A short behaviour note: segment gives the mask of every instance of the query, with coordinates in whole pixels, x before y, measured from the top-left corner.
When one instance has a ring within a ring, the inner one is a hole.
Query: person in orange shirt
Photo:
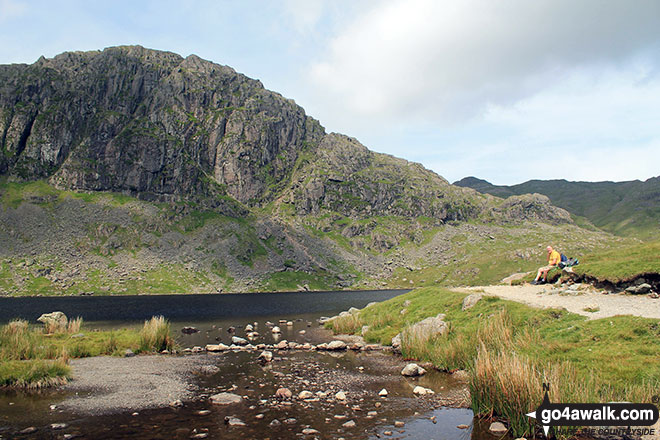
[[[561,260],[561,254],[555,250],[550,246],[547,246],[548,258],[548,265],[543,267],[539,268],[535,279],[531,284],[540,284],[538,280],[542,277],[541,283],[545,283],[548,272],[555,266],[556,268]]]

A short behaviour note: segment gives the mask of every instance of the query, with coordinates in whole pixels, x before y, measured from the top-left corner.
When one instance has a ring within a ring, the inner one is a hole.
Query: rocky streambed
[[[96,358],[73,361],[74,380],[64,388],[39,395],[5,395],[0,398],[0,435],[4,438],[220,438],[224,439],[357,438],[494,438],[474,420],[471,410],[466,409],[466,384],[456,377],[429,369],[423,376],[409,377],[400,374],[408,362],[379,347],[364,346],[354,339],[332,343],[337,338],[307,315],[285,317],[282,322],[267,319],[245,322],[202,323],[180,335],[179,340],[186,353],[120,358]],[[205,346],[228,346],[221,351],[206,351]],[[272,333],[275,326],[280,327],[280,332]]]

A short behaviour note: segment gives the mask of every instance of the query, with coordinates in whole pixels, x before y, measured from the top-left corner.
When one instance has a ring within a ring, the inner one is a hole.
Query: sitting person
[[[558,266],[561,260],[561,254],[555,250],[551,246],[547,246],[548,258],[548,265],[543,267],[539,268],[535,279],[531,284],[540,284],[538,280],[542,278],[541,283],[545,283],[547,276],[548,272],[553,268]]]

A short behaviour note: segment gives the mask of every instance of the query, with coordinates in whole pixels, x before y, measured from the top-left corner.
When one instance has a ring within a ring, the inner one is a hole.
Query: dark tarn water
[[[473,416],[471,409],[442,408],[444,398],[460,392],[464,388],[449,375],[433,371],[418,379],[405,378],[399,374],[405,362],[399,357],[383,352],[342,352],[274,351],[275,361],[264,366],[256,362],[258,351],[195,355],[205,364],[218,366],[219,371],[213,375],[192,374],[191,385],[195,387],[195,397],[180,408],[161,408],[141,410],[137,416],[129,412],[100,415],[76,414],[56,407],[65,401],[78,398],[98,398],[103,390],[94,390],[77,396],[60,390],[50,390],[39,393],[9,392],[0,395],[0,438],[68,438],[113,439],[184,439],[205,437],[212,439],[285,439],[302,438],[345,439],[465,439],[496,440]],[[318,325],[317,320],[321,315],[331,316],[350,307],[362,307],[372,301],[387,300],[401,292],[338,292],[316,293],[168,296],[32,298],[4,299],[0,301],[0,321],[19,316],[33,321],[42,313],[60,309],[70,316],[84,316],[86,328],[114,328],[141,325],[141,320],[161,314],[169,318],[180,345],[184,348],[218,342],[229,344],[232,335],[226,331],[231,326],[236,328],[236,335],[244,336],[243,326],[256,323],[261,336],[255,343],[272,343],[282,339],[315,344],[332,339],[331,333]],[[293,399],[290,404],[276,401],[273,396],[279,386],[289,387],[295,396],[302,390],[326,392],[330,396],[341,390],[349,397],[346,402],[323,398],[309,402]],[[226,407],[214,407],[207,399],[209,395],[229,390],[245,397],[243,403]],[[283,333],[278,337],[270,332],[265,322],[271,321],[278,325],[281,319],[294,322],[292,326],[280,325]],[[415,397],[411,391],[416,384],[436,391],[434,396]],[[229,427],[224,423],[227,416],[237,417],[246,423],[245,427]],[[201,331],[191,335],[181,334],[182,326],[194,326]],[[67,423],[67,428],[60,430],[50,429],[50,423]],[[30,426],[37,427],[37,432],[23,435],[18,432]],[[303,428],[313,428],[319,432],[315,435],[302,435]],[[388,389],[388,398],[378,397],[378,390]],[[343,426],[348,420],[356,421],[354,429]],[[394,421],[405,422],[403,427],[394,427]],[[270,425],[275,418],[281,423],[276,426]],[[206,416],[198,413],[205,410],[211,411]],[[458,425],[468,425],[468,429],[459,429]]]

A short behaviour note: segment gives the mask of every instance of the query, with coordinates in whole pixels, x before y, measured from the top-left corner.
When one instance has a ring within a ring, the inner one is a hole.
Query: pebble
[[[395,421],[394,424],[395,427],[400,428],[404,427],[405,425],[405,423],[401,421]]]
[[[32,426],[26,428],[21,431],[20,430],[20,434],[32,434],[36,432],[37,432],[37,428]]]
[[[69,426],[65,423],[54,423],[50,425],[50,428],[54,430],[58,430],[67,428]]]
[[[262,413],[258,414],[255,416],[255,420],[256,419],[260,420],[264,418],[266,416]]]
[[[490,425],[489,430],[491,433],[496,434],[503,434],[507,432],[508,430],[504,424],[500,422],[495,422]]]
[[[305,435],[312,435],[319,434],[319,431],[315,429],[310,428],[306,428],[302,430],[302,434]]]
[[[469,426],[465,424],[464,424],[457,425],[457,428],[460,429],[468,429],[469,427]]]
[[[287,388],[282,387],[277,390],[275,394],[275,397],[282,399],[290,399],[292,396],[292,392]]]
[[[384,388],[379,392],[379,396],[382,397],[387,397],[388,395],[388,391]]]
[[[245,427],[246,425],[243,421],[235,417],[225,417],[225,423],[230,426],[233,427]]]
[[[389,436],[391,436],[393,434],[392,431],[384,431],[383,434]]]
[[[343,425],[342,423],[342,427],[347,428],[354,428],[356,425],[355,421],[351,420],[347,422],[346,421]]]
[[[307,399],[311,399],[314,395],[312,392],[305,390],[303,391],[301,391],[298,396],[298,399],[303,400]]]
[[[193,439],[204,439],[208,437],[208,433],[197,433],[190,438]]]
[[[335,394],[335,399],[338,400],[342,401],[346,400],[346,394],[342,391],[340,391]]]
[[[271,421],[269,425],[271,427],[276,427],[281,425],[281,422],[277,419],[275,419]]]

